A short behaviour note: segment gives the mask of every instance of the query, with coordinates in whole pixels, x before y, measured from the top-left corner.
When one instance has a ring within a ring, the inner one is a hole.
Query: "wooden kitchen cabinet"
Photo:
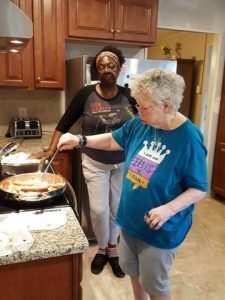
[[[33,20],[34,35],[32,40],[30,40],[27,46],[19,53],[14,53],[8,52],[4,53],[0,53],[0,87],[18,87],[28,89],[38,88],[45,89],[64,89],[65,82],[65,43],[64,20],[64,8],[65,0],[50,0],[46,1],[42,0],[11,0],[17,5]]]
[[[67,9],[68,15],[68,33],[67,38],[99,40],[106,40],[112,42],[118,42],[145,45],[154,44],[156,37],[158,1],[159,0],[68,0],[68,5]]]
[[[215,149],[214,164],[213,168],[212,187],[213,192],[214,192],[225,199],[225,67],[224,69],[224,73],[221,99],[219,117],[218,122],[217,135]]]
[[[60,174],[61,175],[72,184],[72,151],[64,151],[66,152],[62,152],[58,153],[52,164],[55,172]]]
[[[34,32],[34,70],[35,88],[55,88],[60,89],[64,88],[65,66],[65,44],[64,21],[64,0],[33,0],[33,10]]]
[[[6,52],[0,52],[0,87],[9,87],[30,88],[34,87],[33,86],[33,42],[31,39],[26,46],[22,51],[18,53]],[[15,4],[22,10],[32,19],[32,0],[10,0]]]
[[[37,260],[9,265],[1,266],[0,271],[0,286],[1,294],[0,299],[9,300],[61,300],[82,300],[82,289],[81,285],[82,275],[82,253],[81,253],[59,257]]]

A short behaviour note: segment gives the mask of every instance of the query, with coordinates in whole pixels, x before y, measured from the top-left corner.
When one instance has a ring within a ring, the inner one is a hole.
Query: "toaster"
[[[42,134],[41,123],[37,118],[13,118],[10,123],[8,133],[9,131],[9,135],[14,137],[33,138],[41,138]]]

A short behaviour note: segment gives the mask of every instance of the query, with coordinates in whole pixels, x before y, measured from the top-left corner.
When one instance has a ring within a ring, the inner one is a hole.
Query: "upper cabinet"
[[[113,42],[128,43],[144,45],[150,45],[154,43],[156,38],[157,18],[158,0],[68,0],[68,5],[67,9],[68,13],[68,39],[74,38],[78,39],[107,40]]]
[[[65,66],[65,43],[64,20],[64,0],[13,0],[12,2],[19,6],[33,21],[34,31],[34,37],[22,51],[18,53],[7,52],[5,53],[0,53],[0,87],[8,87],[33,88],[62,89],[64,88]]]
[[[9,52],[0,52],[0,87],[12,87],[29,88],[33,88],[33,43],[31,39],[26,47],[22,51],[17,53]],[[32,0],[13,0],[12,2],[18,6],[32,19]]]
[[[35,88],[64,88],[65,66],[65,43],[64,20],[64,0],[33,0],[33,11],[34,33],[34,72]]]
[[[156,37],[158,0],[50,0],[10,0],[19,7],[33,20],[34,35],[27,45],[21,52],[17,53],[10,52],[0,53],[0,87],[4,87],[30,89],[64,89],[65,85],[65,39],[95,42],[127,44],[133,45],[148,46],[154,44]]]

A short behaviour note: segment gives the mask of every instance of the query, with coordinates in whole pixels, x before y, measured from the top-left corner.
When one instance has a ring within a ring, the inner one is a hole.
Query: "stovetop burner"
[[[0,198],[0,214],[4,213],[17,212],[21,210],[30,210],[43,209],[52,207],[65,206],[70,206],[70,203],[69,198],[66,192],[64,194],[44,201],[33,202],[17,201],[10,200],[3,197]]]

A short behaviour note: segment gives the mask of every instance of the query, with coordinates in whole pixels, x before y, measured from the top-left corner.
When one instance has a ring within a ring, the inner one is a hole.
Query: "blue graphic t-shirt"
[[[144,220],[144,215],[151,209],[165,204],[171,201],[189,188],[193,188],[204,192],[208,190],[207,178],[206,157],[207,153],[203,143],[203,139],[202,135],[196,126],[188,119],[182,125],[176,129],[168,131],[156,129],[148,125],[142,125],[140,117],[138,117],[129,121],[119,129],[112,132],[112,135],[115,140],[125,151],[125,158],[126,158],[123,183],[123,189],[116,219],[116,223],[132,236],[158,248],[169,249],[177,247],[184,239],[192,224],[192,213],[194,209],[194,204],[178,213],[171,218],[158,230],[150,229]]]

